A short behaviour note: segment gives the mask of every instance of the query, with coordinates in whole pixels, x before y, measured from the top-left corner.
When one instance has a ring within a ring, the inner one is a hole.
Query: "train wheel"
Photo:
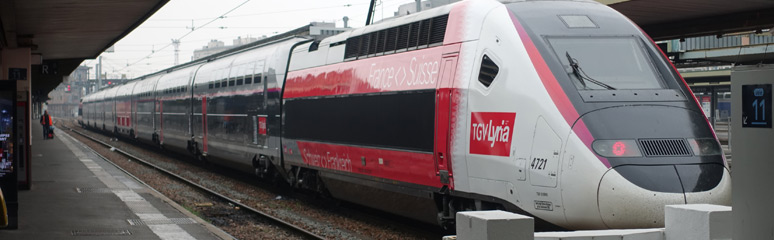
[[[435,199],[438,211],[437,216],[437,220],[439,225],[446,231],[451,231],[455,230],[456,224],[455,217],[457,212],[459,208],[457,199],[456,199],[449,194],[448,188],[445,185],[439,192],[435,193]]]
[[[268,158],[264,155],[258,155],[260,156],[255,156],[253,159],[253,163],[254,171],[257,177],[261,179],[265,179],[270,176],[271,176],[271,171],[272,167],[271,163]]]
[[[199,163],[200,164],[204,166],[208,165],[208,161],[206,157],[201,154],[196,154],[196,159]]]
[[[265,174],[263,179],[261,180],[267,183],[273,188],[277,191],[286,194],[293,191],[293,187],[287,182],[289,181],[285,179],[276,171],[270,170],[269,172]]]

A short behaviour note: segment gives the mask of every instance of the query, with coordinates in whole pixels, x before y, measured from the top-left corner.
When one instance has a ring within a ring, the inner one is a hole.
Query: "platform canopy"
[[[169,1],[167,0],[10,0],[0,0],[0,48],[31,48],[33,55],[41,55],[44,64],[50,70],[47,75],[41,72],[42,65],[32,65],[32,89],[33,97],[45,96],[61,82],[64,76],[69,75],[83,60],[97,57],[104,51],[132,31]]]
[[[596,0],[619,11],[635,22],[655,40],[666,40],[697,36],[716,35],[746,31],[755,31],[774,27],[774,1],[770,0]]]

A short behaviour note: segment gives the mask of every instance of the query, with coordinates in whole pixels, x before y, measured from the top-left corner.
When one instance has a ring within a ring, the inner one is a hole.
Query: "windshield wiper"
[[[597,85],[605,88],[609,90],[616,90],[616,88],[604,83],[594,79],[588,76],[582,69],[579,65],[578,61],[570,56],[569,52],[566,52],[566,56],[574,74],[585,88],[587,87],[585,81],[588,81]]]

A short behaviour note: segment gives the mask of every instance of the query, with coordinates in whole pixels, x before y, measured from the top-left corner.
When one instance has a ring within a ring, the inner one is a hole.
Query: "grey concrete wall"
[[[771,218],[774,213],[770,203],[774,202],[774,189],[772,185],[774,181],[774,176],[771,172],[774,168],[774,128],[756,128],[742,127],[742,85],[759,84],[774,84],[774,67],[770,66],[737,67],[731,74],[732,106],[732,123],[731,127],[734,134],[734,163],[732,171],[733,187],[732,199],[733,215],[733,239],[774,239],[774,224]],[[772,106],[766,106],[765,111],[772,111]]]

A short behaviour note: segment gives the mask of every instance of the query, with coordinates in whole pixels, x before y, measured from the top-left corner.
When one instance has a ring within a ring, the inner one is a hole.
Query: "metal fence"
[[[743,35],[725,36],[718,38],[715,36],[707,36],[690,38],[686,38],[684,42],[680,42],[680,50],[685,51],[698,50],[722,48],[745,46],[746,45],[752,45],[769,44],[774,43],[774,37],[768,33],[764,34],[753,34]]]

